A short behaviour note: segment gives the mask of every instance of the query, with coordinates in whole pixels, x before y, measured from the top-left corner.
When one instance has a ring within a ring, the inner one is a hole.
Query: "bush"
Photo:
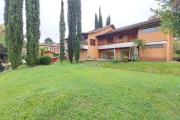
[[[54,53],[54,57],[59,57],[60,55],[61,54]]]
[[[124,56],[123,59],[124,62],[128,62],[128,58],[129,60],[128,56]]]
[[[39,57],[37,61],[37,65],[47,65],[51,64],[52,60],[52,58],[48,56],[41,56],[43,57]]]
[[[111,56],[112,62],[114,63],[118,63],[119,61],[119,59]]]
[[[176,50],[176,53],[179,54],[180,54],[180,49]]]
[[[139,61],[139,57],[137,56],[133,56],[132,59],[134,61]]]

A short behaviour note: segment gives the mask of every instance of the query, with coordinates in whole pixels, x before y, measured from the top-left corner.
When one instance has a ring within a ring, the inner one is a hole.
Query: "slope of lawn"
[[[152,73],[162,74],[169,75],[173,75],[180,76],[180,62],[121,62],[114,64],[111,63],[113,62],[104,62],[90,61],[86,61],[88,62],[84,62],[84,64],[88,64],[86,65],[93,63],[97,63],[102,66],[101,67],[106,68],[121,69],[123,70],[138,71]]]
[[[178,76],[149,73],[108,68],[96,67],[89,67],[81,66],[78,64],[69,64],[69,62],[64,62],[62,66],[57,64],[46,66],[38,66],[34,68],[28,68],[27,66],[23,66],[14,71],[10,70],[0,74],[0,119],[5,120],[15,119],[50,120],[67,120],[71,119],[78,120],[95,119],[99,120],[110,119],[139,119],[137,120],[146,119],[156,119],[160,120],[169,119],[180,119],[180,77]]]

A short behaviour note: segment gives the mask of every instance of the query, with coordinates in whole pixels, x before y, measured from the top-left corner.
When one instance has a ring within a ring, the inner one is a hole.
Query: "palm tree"
[[[131,48],[130,46],[131,57],[132,55],[133,54],[135,49],[137,48],[138,50],[138,56],[139,58],[139,53],[141,49],[144,53],[144,51],[146,47],[146,42],[145,44],[144,40],[140,39],[136,39],[133,44]]]
[[[45,47],[40,47],[42,48],[39,48],[41,52],[41,56],[43,56],[43,54],[46,49]]]

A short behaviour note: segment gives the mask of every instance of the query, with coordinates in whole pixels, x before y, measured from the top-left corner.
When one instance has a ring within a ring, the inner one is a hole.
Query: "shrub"
[[[114,63],[118,63],[119,61],[119,59],[111,56],[113,64]]]
[[[180,54],[180,49],[176,50],[176,53],[179,54]]]
[[[52,58],[48,56],[41,56],[43,57],[39,57],[37,61],[37,65],[47,65],[51,64],[52,60]]]
[[[124,56],[123,59],[124,62],[128,62],[128,58],[129,60],[128,56]]]
[[[54,53],[54,57],[59,57],[60,55],[61,54]]]
[[[137,56],[133,56],[132,59],[134,61],[139,61],[139,57]]]

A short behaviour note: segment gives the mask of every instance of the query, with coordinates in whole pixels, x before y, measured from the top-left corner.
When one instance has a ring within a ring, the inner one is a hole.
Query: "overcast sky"
[[[145,21],[153,14],[150,10],[150,8],[158,8],[157,2],[154,0],[81,0],[82,4],[82,32],[85,32],[90,31],[94,29],[94,23],[95,13],[99,14],[99,6],[101,6],[101,11],[103,19],[103,25],[107,24],[106,23],[106,19],[110,14],[111,18],[111,23],[115,25],[116,29],[117,28],[129,25],[140,22]],[[41,29],[40,27],[41,32],[41,36],[40,41],[43,42],[45,38],[50,37],[55,43],[59,42],[59,22],[60,18],[61,0],[40,0],[40,9]],[[3,19],[4,7],[4,0],[0,0],[0,24],[4,23]],[[65,6],[65,16],[66,26],[67,24],[67,0],[64,0]],[[68,30],[66,30],[66,38],[68,35]],[[25,13],[24,11],[24,15],[25,17]],[[25,22],[25,18],[24,16],[24,20]],[[24,24],[24,28],[25,30],[25,26]],[[68,28],[67,25],[66,28]]]

